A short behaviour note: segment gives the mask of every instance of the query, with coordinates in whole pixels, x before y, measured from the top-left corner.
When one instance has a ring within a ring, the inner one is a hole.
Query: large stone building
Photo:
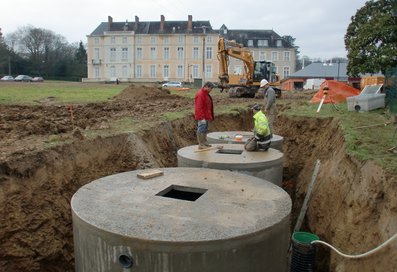
[[[191,14],[186,21],[166,21],[162,14],[159,21],[149,21],[141,22],[136,15],[134,22],[113,22],[113,18],[109,16],[107,22],[102,22],[87,38],[87,61],[88,77],[83,80],[88,82],[107,81],[117,79],[127,82],[155,82],[173,80],[191,82],[195,79],[216,82],[218,78],[217,42],[220,36],[229,39],[233,39],[247,47],[251,48],[255,60],[268,60],[275,63],[279,75],[283,78],[295,71],[295,49],[272,30],[230,30],[224,25],[218,30],[214,30],[209,21],[193,21]],[[243,64],[237,60],[232,60],[229,69],[230,73],[238,74],[242,72]]]

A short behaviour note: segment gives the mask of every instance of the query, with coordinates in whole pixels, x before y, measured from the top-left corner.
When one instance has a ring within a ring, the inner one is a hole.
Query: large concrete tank
[[[73,222],[76,272],[127,271],[148,272],[181,271],[198,272],[209,271],[226,272],[287,271],[287,253],[290,235],[289,220],[291,209],[291,200],[288,194],[279,187],[255,177],[233,172],[210,169],[188,168],[163,168],[163,175],[143,180],[137,176],[146,170],[126,172],[98,179],[80,188],[72,198],[71,203]]]
[[[196,145],[189,146],[179,149],[177,153],[178,167],[192,167],[218,169],[236,171],[264,179],[273,183],[281,187],[282,183],[283,169],[283,153],[278,150],[270,148],[268,151],[261,151],[249,152],[245,150],[243,145],[231,144],[216,144],[211,149],[204,151],[198,150],[198,146]],[[222,149],[216,149],[216,147],[222,147]]]
[[[249,131],[223,131],[221,132],[212,132],[207,135],[207,139],[210,144],[220,144],[224,143],[235,144],[245,144],[247,140],[253,137],[253,132]],[[278,150],[282,152],[283,150],[283,138],[282,136],[273,134],[273,138],[271,140],[271,148],[277,149]]]

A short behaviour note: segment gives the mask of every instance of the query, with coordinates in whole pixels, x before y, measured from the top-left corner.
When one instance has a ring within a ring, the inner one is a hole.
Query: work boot
[[[203,142],[206,147],[212,147],[212,145],[208,143],[207,138],[207,133],[206,133],[202,136],[204,136],[204,142]]]
[[[205,140],[205,135],[201,133],[197,133],[198,149],[204,149],[209,147],[204,144]]]

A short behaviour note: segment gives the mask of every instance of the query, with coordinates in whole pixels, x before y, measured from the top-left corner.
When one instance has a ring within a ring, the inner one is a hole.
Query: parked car
[[[15,79],[15,81],[21,81],[28,82],[32,81],[32,77],[25,75],[18,75]]]
[[[178,88],[182,87],[182,83],[178,81],[169,81],[171,82],[167,82],[163,84],[162,83],[162,87],[169,88],[169,87]]]
[[[33,77],[31,81],[34,82],[43,82],[44,81],[43,77]]]
[[[3,76],[0,80],[3,81],[14,81],[14,77],[12,76]]]

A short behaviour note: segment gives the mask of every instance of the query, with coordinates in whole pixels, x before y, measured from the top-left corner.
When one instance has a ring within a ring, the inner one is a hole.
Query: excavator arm
[[[221,37],[218,42],[218,50],[219,72],[219,87],[222,89],[227,88],[227,84],[229,83],[229,74],[228,70],[229,62],[229,56],[240,60],[244,63],[244,77],[246,81],[245,84],[249,85],[253,83],[254,64],[254,60],[252,54],[248,48],[244,48],[243,45],[239,44],[232,40],[227,40]]]

